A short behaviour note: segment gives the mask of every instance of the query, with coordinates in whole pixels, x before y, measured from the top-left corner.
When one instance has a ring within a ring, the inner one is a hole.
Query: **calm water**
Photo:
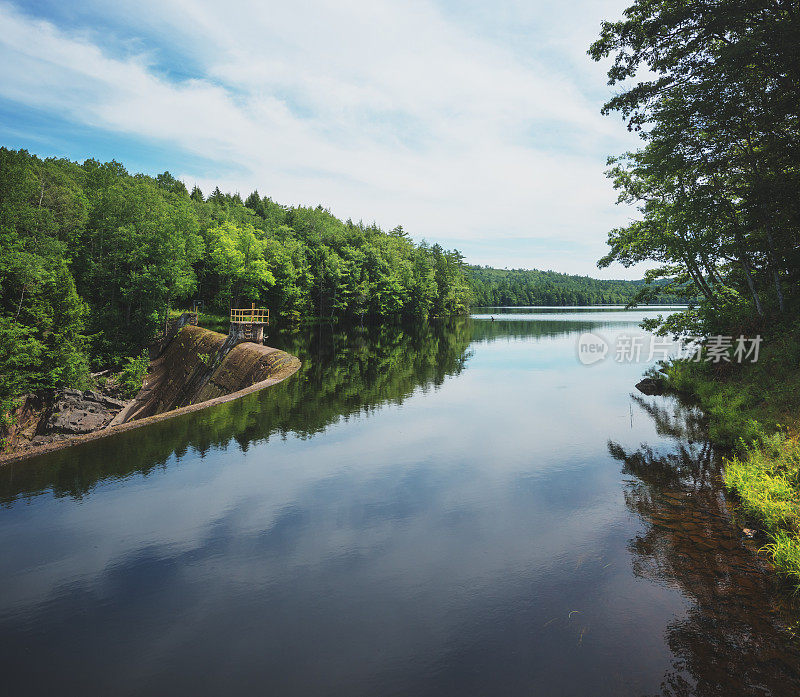
[[[0,681],[8,695],[590,695],[800,695],[800,653],[792,632],[800,613],[743,542],[719,487],[719,470],[696,413],[667,399],[631,393],[645,365],[607,360],[585,367],[575,357],[578,335],[599,333],[613,346],[619,335],[634,333],[644,312],[590,309],[492,308],[472,318],[414,331],[316,328],[305,335],[272,336],[268,343],[287,349],[305,361],[300,372],[281,385],[243,400],[0,470]]]

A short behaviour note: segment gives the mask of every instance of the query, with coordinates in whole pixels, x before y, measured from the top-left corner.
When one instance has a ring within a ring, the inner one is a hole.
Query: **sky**
[[[607,232],[636,218],[636,210],[616,203],[616,193],[604,174],[607,156],[638,147],[638,139],[627,131],[619,116],[602,116],[599,111],[614,89],[606,84],[606,65],[593,63],[585,53],[604,19],[619,19],[627,0],[321,0],[263,1],[149,0],[111,2],[107,0],[0,2],[0,144],[45,156],[121,161],[130,172],[160,173],[166,170],[208,194],[216,187],[245,196],[255,189],[283,205],[322,205],[341,218],[374,222],[388,230],[400,224],[413,238],[459,249],[470,263],[512,268],[540,268],[607,278],[641,278],[644,269],[597,269],[595,261],[605,253]]]

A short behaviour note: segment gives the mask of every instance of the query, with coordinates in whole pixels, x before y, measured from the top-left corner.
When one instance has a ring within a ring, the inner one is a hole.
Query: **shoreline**
[[[736,367],[677,361],[669,365],[661,378],[664,392],[696,406],[701,410],[707,423],[707,437],[710,443],[721,451],[723,470],[721,474],[723,488],[738,510],[744,536],[758,541],[758,552],[796,589],[800,590],[800,388],[800,367],[793,362],[791,349],[800,339],[800,330],[774,339],[765,349],[760,362]]]

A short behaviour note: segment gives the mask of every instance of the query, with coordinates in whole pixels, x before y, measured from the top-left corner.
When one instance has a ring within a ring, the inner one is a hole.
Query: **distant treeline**
[[[253,191],[244,201],[238,194],[223,194],[217,187],[207,199],[196,186],[191,192],[168,172],[154,177],[128,173],[121,164],[90,159],[81,164],[62,159],[41,159],[25,151],[0,148],[0,401],[32,389],[64,385],[81,386],[90,368],[113,364],[142,350],[172,306],[202,299],[205,308],[226,312],[228,307],[255,302],[283,318],[314,316],[360,320],[407,316],[417,318],[462,314],[469,308],[471,293],[460,254],[435,245],[415,244],[400,227],[387,232],[374,225],[339,220],[326,209],[283,206]]]
[[[497,269],[484,266],[468,266],[468,276],[473,292],[473,301],[476,306],[572,305],[627,304],[635,300],[647,302],[674,303],[680,299],[674,295],[655,292],[642,281],[600,280],[587,277],[547,271],[516,269]]]

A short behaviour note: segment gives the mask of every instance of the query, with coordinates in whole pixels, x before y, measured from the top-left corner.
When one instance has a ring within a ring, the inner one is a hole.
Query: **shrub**
[[[149,366],[149,358],[146,350],[138,356],[127,358],[122,370],[121,379],[123,389],[127,396],[132,397],[141,389],[144,377],[147,374]]]
[[[795,534],[790,533],[784,530],[781,530],[773,535],[773,542],[764,546],[764,550],[770,553],[776,566],[781,572],[790,577],[797,583],[800,584],[800,538]]]

